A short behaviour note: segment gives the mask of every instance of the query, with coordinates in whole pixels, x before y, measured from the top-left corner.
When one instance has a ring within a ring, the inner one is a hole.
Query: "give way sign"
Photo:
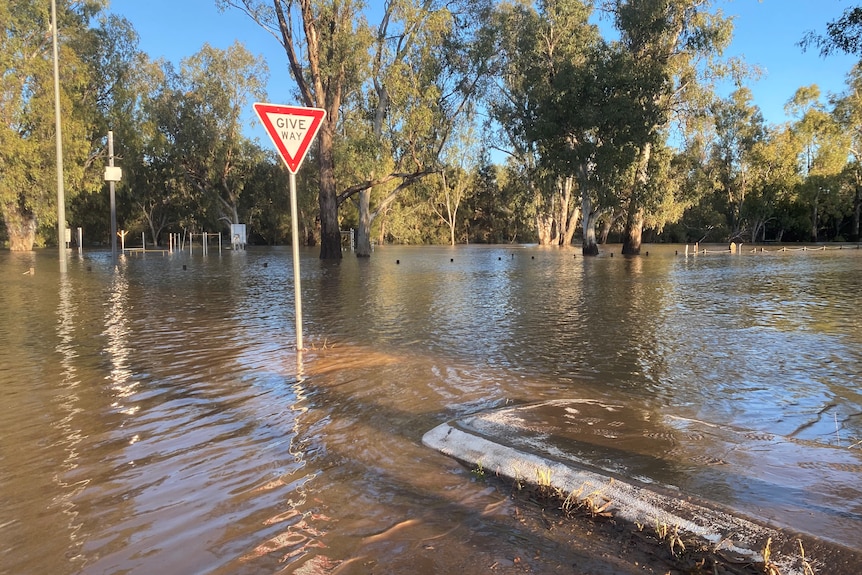
[[[307,152],[319,129],[326,114],[325,109],[281,105],[262,103],[254,103],[253,107],[291,173],[296,174]]]

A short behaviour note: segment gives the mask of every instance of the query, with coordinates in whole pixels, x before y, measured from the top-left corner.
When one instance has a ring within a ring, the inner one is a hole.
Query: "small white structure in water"
[[[230,224],[231,243],[232,249],[238,250],[239,249],[245,249],[247,239],[246,234],[246,224]]]

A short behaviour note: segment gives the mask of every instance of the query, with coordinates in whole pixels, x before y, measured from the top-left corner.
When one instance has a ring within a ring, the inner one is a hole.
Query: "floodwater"
[[[696,424],[728,432],[697,453],[707,463],[740,436],[759,447],[749,458],[752,468],[770,457],[768,437],[783,437],[775,456],[798,462],[799,485],[817,476],[862,472],[862,314],[862,249],[684,256],[684,246],[645,246],[649,256],[582,258],[577,251],[524,246],[380,247],[369,260],[320,261],[310,249],[301,258],[305,352],[297,354],[290,248],[123,257],[115,270],[106,252],[71,253],[67,274],[59,274],[56,250],[0,254],[0,574],[307,573],[449,573],[509,565],[529,551],[533,572],[552,572],[554,548],[506,514],[505,499],[459,464],[420,444],[426,430],[458,416],[519,403],[580,398],[627,406],[627,413],[655,413],[684,427]],[[823,496],[847,518],[862,518],[862,488],[846,484]],[[771,500],[779,510],[789,496],[783,491],[757,494],[758,513],[768,516]],[[818,525],[790,526],[853,545],[858,533],[817,532]],[[687,449],[676,449],[676,477],[692,463]],[[795,478],[792,464],[781,479],[792,495]],[[643,451],[667,438],[646,436],[636,449]],[[724,500],[745,508],[746,499],[729,491]],[[818,465],[817,453],[838,453]]]

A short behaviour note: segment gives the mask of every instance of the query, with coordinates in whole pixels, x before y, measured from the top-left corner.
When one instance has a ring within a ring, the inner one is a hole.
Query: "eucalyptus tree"
[[[240,115],[249,100],[260,82],[254,60],[241,45],[235,44],[227,50],[219,50],[206,45],[196,54],[182,61],[179,73],[169,61],[142,62],[135,76],[139,98],[124,137],[118,139],[124,170],[121,198],[136,205],[137,219],[126,224],[148,229],[153,243],[159,244],[162,231],[170,228],[213,231],[227,223],[239,223],[239,206],[254,146],[242,135]]]
[[[181,61],[177,86],[181,93],[175,102],[178,120],[173,138],[178,150],[177,157],[187,180],[200,194],[202,203],[218,220],[231,224],[240,223],[238,207],[245,177],[240,168],[254,152],[242,131],[244,114],[254,100],[264,100],[267,68],[262,58],[253,56],[242,44],[236,42],[224,50],[205,44],[199,52]]]
[[[503,184],[504,173],[502,167],[491,162],[488,150],[483,149],[479,156],[473,180],[472,191],[465,204],[467,235],[471,243],[504,243],[511,240],[511,236],[517,233],[518,227],[511,217],[518,208],[513,209],[508,199],[504,197]]]
[[[621,214],[624,207],[619,194],[633,178],[634,165],[638,150],[640,123],[631,119],[640,117],[643,86],[638,77],[631,74],[630,55],[614,46],[602,43],[593,53],[580,75],[578,84],[583,87],[576,91],[570,89],[563,93],[564,108],[578,108],[578,114],[568,116],[578,121],[583,135],[579,148],[579,176],[582,217],[582,250],[584,255],[598,255],[596,228],[600,218],[610,224],[616,215]]]
[[[828,23],[825,35],[812,31],[808,31],[800,42],[803,49],[813,46],[820,50],[821,55],[827,56],[837,52],[856,55],[862,57],[862,6],[849,6],[844,11],[841,17]]]
[[[49,3],[26,0],[9,0],[0,4],[0,18],[4,31],[0,38],[0,164],[0,212],[12,250],[30,250],[38,240],[37,233],[40,229],[48,230],[56,222],[55,165],[55,136],[52,50]],[[79,193],[88,193],[101,189],[101,175],[94,165],[105,145],[101,133],[105,125],[102,116],[104,99],[123,79],[109,73],[123,67],[112,65],[123,60],[122,42],[133,42],[132,30],[124,21],[116,20],[112,24],[122,24],[114,37],[105,29],[106,20],[93,27],[106,3],[100,0],[57,0],[57,10],[60,68],[60,103],[63,127],[64,180],[69,201]],[[109,38],[119,38],[120,42],[112,44]]]
[[[325,259],[338,259],[342,258],[335,159],[335,142],[343,99],[352,91],[358,90],[367,74],[369,59],[369,50],[373,36],[362,14],[363,4],[360,0],[247,0],[216,0],[219,6],[237,8],[274,36],[285,51],[290,75],[295,82],[300,102],[305,106],[326,109],[326,115],[317,138],[319,176],[320,258]]]
[[[726,219],[725,201],[716,199],[720,196],[713,190],[713,183],[710,178],[709,149],[711,145],[710,132],[702,129],[709,124],[703,121],[698,130],[686,137],[679,148],[675,149],[672,160],[674,172],[678,180],[677,184],[688,204],[681,218],[675,222],[666,222],[667,233],[662,239],[679,243],[687,243],[691,241],[705,241],[708,236],[717,232],[725,236]],[[618,212],[620,219],[623,213]]]
[[[180,120],[176,109],[182,93],[176,86],[176,75],[172,65],[165,61],[153,61],[143,57],[137,64],[125,88],[129,96],[125,114],[119,116],[113,124],[115,131],[115,151],[123,171],[123,179],[117,187],[117,206],[133,206],[127,218],[120,219],[118,214],[118,225],[125,230],[136,229],[149,230],[152,242],[157,245],[161,232],[165,229],[179,224],[184,214],[192,214],[196,211],[192,186],[184,177],[175,135],[180,131]],[[184,227],[190,227],[186,221]]]
[[[849,154],[853,160],[846,170],[848,180],[853,189],[852,202],[852,228],[850,236],[851,241],[860,241],[860,216],[862,216],[862,67],[858,63],[847,75],[847,90],[835,98],[833,114],[844,132],[849,136]]]
[[[459,222],[459,211],[473,190],[473,179],[476,175],[480,158],[480,152],[476,145],[471,127],[469,126],[459,130],[455,138],[451,138],[444,150],[442,159],[445,165],[439,172],[439,186],[431,198],[431,205],[434,212],[447,227],[449,232],[449,242],[453,247],[456,243],[456,229]]]
[[[780,239],[789,220],[789,214],[785,213],[785,207],[794,204],[801,180],[796,159],[799,151],[798,142],[787,125],[783,125],[766,129],[765,137],[754,144],[751,153],[751,184],[740,208],[740,216],[750,231],[749,238],[750,242],[765,241],[768,228],[773,228],[774,239]]]
[[[353,182],[339,194],[340,202],[358,195],[358,222],[356,256],[370,256],[371,225],[402,191],[424,177],[443,171],[439,157],[452,133],[471,123],[477,95],[487,74],[491,48],[484,35],[484,21],[489,10],[488,1],[390,0],[383,3],[383,13],[374,34],[369,75],[357,97],[344,101],[352,111],[344,116],[346,120],[360,122],[352,131],[366,134],[359,140],[367,143],[360,148],[352,147],[351,161],[345,163],[345,168],[356,167],[345,178]]]
[[[616,27],[620,34],[618,45],[630,56],[628,68],[637,89],[632,95],[639,106],[638,113],[631,118],[633,141],[637,151],[632,180],[627,188],[620,191],[620,200],[626,211],[626,221],[623,242],[623,254],[639,254],[644,224],[658,225],[681,212],[676,206],[668,212],[648,212],[648,208],[662,210],[674,205],[668,198],[652,198],[649,193],[663,194],[662,187],[650,185],[652,154],[657,144],[665,140],[676,114],[706,105],[712,77],[730,70],[718,58],[731,40],[732,22],[718,10],[711,11],[713,0],[604,0],[603,8],[613,15]]]
[[[378,244],[382,245],[389,241],[402,244],[440,244],[448,242],[448,233],[434,212],[428,199],[433,193],[434,178],[423,178],[411,186],[404,188],[381,213],[379,217],[379,223],[375,230]]]
[[[507,155],[506,172],[510,186],[517,186],[527,191],[522,206],[534,205],[539,194],[537,187],[540,156],[538,142],[528,136],[528,130],[534,116],[533,112],[534,98],[530,90],[535,84],[532,79],[534,30],[538,21],[530,7],[511,2],[502,4],[493,13],[491,25],[498,40],[497,58],[498,62],[494,85],[485,98],[490,118],[486,124],[486,141],[489,148]],[[536,221],[540,216],[534,212],[534,227],[538,228]]]
[[[716,138],[712,148],[713,175],[715,190],[724,197],[728,208],[728,220],[731,230],[731,240],[743,233],[744,223],[741,219],[742,207],[753,184],[756,159],[754,153],[754,147],[765,139],[766,133],[763,117],[758,107],[752,103],[753,98],[749,88],[739,88],[726,99],[716,100],[709,109],[714,120]]]
[[[493,243],[536,242],[533,210],[529,188],[522,185],[517,167],[510,163],[505,165],[492,161],[489,149],[483,148],[475,159],[475,164],[469,179],[470,190],[465,198],[463,207],[465,234],[469,243]]]
[[[112,130],[118,138],[133,138],[139,92],[137,79],[138,71],[147,60],[146,55],[139,50],[137,33],[129,21],[115,14],[100,12],[93,19],[88,33],[75,42],[75,50],[92,74],[92,82],[74,98],[75,114],[87,119],[90,153],[84,164],[72,164],[72,170],[84,169],[86,185],[79,191],[95,193],[73,193],[69,201],[70,215],[68,219],[78,225],[89,223],[85,228],[88,237],[98,238],[97,232],[101,229],[101,239],[108,240],[110,235],[108,196],[107,185],[103,180],[101,168],[107,160],[107,133]],[[90,207],[97,202],[102,202],[102,209],[95,215]],[[69,166],[63,165],[68,177]],[[79,210],[79,203],[85,204]],[[117,149],[115,136],[115,155]]]
[[[818,48],[822,56],[828,56],[837,53],[842,53],[862,56],[862,6],[848,6],[839,18],[827,23],[825,35],[809,30],[800,42],[800,46],[805,50],[812,46]],[[852,109],[860,104],[855,102],[860,86],[858,64],[848,75],[849,92],[837,102],[836,111],[843,125],[851,132],[853,139],[851,153],[854,161],[847,174],[851,181],[854,192],[852,196],[852,225],[851,238],[857,242],[860,237],[860,215],[862,215],[862,173],[859,168],[860,162],[858,135],[859,115]]]
[[[833,115],[828,111],[820,100],[820,89],[815,85],[799,88],[788,103],[786,109],[790,116],[797,120],[791,126],[799,145],[798,166],[804,181],[801,187],[800,200],[806,205],[810,215],[810,239],[818,242],[821,210],[826,209],[830,210],[839,192],[836,177],[846,165],[851,139]]]
[[[514,161],[523,165],[525,183],[533,190],[539,243],[570,244],[581,212],[581,199],[589,198],[587,190],[594,161],[596,115],[591,93],[597,74],[589,64],[601,45],[597,27],[589,22],[593,3],[580,0],[550,0],[535,6],[518,3],[500,4],[493,23],[497,31],[500,63],[498,89],[490,100],[490,109]]]
[[[239,8],[277,38],[287,54],[291,74],[303,105],[326,108],[327,116],[318,139],[319,191],[321,231],[321,258],[341,258],[338,206],[356,196],[358,215],[357,256],[369,256],[371,227],[377,215],[385,212],[397,196],[416,181],[439,170],[437,156],[454,122],[472,103],[488,60],[482,52],[483,42],[477,37],[486,3],[473,1],[389,0],[383,3],[378,26],[372,27],[366,19],[374,13],[361,1],[307,0],[296,2],[289,0],[218,0],[219,5]],[[338,140],[338,134],[349,134],[359,139]]]

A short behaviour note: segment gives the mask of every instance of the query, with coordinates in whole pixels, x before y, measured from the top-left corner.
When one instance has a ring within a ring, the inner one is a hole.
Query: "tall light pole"
[[[62,149],[62,139],[59,78],[57,21],[56,16],[56,0],[51,0],[51,23],[53,42],[53,64],[55,103],[56,147],[57,191],[57,221],[60,273],[66,273],[66,257],[65,234],[66,229],[64,183]]]

